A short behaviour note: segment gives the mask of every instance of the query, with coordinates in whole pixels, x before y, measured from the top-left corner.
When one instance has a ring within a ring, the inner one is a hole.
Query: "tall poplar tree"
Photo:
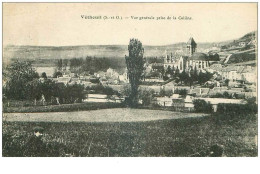
[[[129,97],[130,101],[129,102],[130,106],[135,107],[138,105],[138,88],[140,84],[142,78],[144,78],[144,69],[145,71],[144,65],[145,61],[143,57],[144,53],[144,48],[143,50],[142,44],[139,40],[135,39],[130,39],[129,45],[128,46],[129,56],[125,56],[128,74],[129,81],[131,86],[131,91]]]

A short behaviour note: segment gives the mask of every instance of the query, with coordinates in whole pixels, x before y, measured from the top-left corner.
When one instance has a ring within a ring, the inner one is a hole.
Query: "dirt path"
[[[131,122],[150,121],[154,120],[173,119],[187,118],[196,117],[200,117],[207,116],[207,114],[187,113],[174,112],[168,111],[155,110],[137,109],[118,108],[114,109],[110,109],[94,110],[89,111],[67,112],[60,112],[38,113],[3,113],[3,121],[7,121],[30,122]]]

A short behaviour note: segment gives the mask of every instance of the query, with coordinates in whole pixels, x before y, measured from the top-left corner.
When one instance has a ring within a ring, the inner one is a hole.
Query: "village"
[[[139,89],[151,90],[153,96],[148,103],[151,105],[163,108],[170,108],[176,111],[186,111],[190,112],[194,110],[193,100],[197,99],[201,99],[211,104],[215,112],[217,111],[217,104],[222,103],[245,104],[244,99],[250,98],[256,96],[256,62],[252,60],[237,63],[231,61],[234,56],[247,53],[249,55],[255,54],[256,39],[252,34],[249,41],[241,41],[228,47],[217,45],[209,49],[202,49],[198,48],[194,38],[189,39],[185,47],[178,50],[172,50],[172,52],[167,52],[159,58],[157,58],[158,62],[150,63],[146,60],[145,67],[144,77]],[[89,90],[84,97],[83,102],[111,102],[119,103],[124,102],[126,96],[121,94],[129,83],[127,68],[122,72],[118,72],[115,69],[109,68],[105,71],[99,71],[89,74],[85,72],[81,73],[75,73],[69,64],[66,63],[66,66],[62,66],[59,70],[55,78],[52,73],[47,74],[48,78],[59,84],[70,85],[76,84],[83,85],[85,89],[93,89],[97,86],[109,87],[116,91],[112,96],[105,93],[99,93],[94,90]],[[44,69],[37,72],[42,75]],[[139,99],[139,104],[143,104],[142,99]],[[186,74],[186,76],[181,76],[181,74]],[[204,78],[203,74],[207,74]],[[40,80],[44,80],[42,77]]]

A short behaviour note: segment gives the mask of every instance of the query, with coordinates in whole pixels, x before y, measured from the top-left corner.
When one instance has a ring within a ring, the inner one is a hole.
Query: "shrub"
[[[98,93],[98,94],[113,95],[119,95],[118,91],[113,90],[111,87],[107,86],[99,85],[94,85],[96,86],[87,87],[86,89],[88,93],[92,93],[94,94]]]
[[[153,100],[154,96],[154,92],[155,94],[154,90],[148,88],[146,89],[139,90],[138,95],[138,97],[141,101],[142,99],[142,104],[145,105],[150,105],[152,100]]]
[[[188,92],[187,89],[177,89],[173,92],[176,94],[182,95],[186,96]]]
[[[223,119],[232,120],[238,118],[248,118],[255,115],[257,112],[257,105],[254,103],[249,103],[245,104],[218,104],[218,106],[217,113],[218,117],[223,117]]]
[[[49,157],[66,156],[66,154],[71,154],[72,152],[70,149],[63,144],[55,141],[47,142],[43,141],[42,138],[37,137],[28,133],[15,135],[8,133],[4,133],[3,136],[3,156],[10,157]]]
[[[168,96],[168,97],[172,96],[173,93],[172,90],[165,90],[164,88],[160,90],[159,95],[161,97]]]
[[[217,123],[218,123],[221,121],[233,121],[245,119],[248,120],[255,120],[256,118],[257,110],[258,110],[255,98],[250,98],[249,100],[248,98],[247,104],[218,104],[218,106],[217,113],[214,114],[214,118]]]
[[[206,101],[198,99],[197,99],[193,101],[195,112],[210,113],[213,111],[212,106],[211,104],[206,102]]]

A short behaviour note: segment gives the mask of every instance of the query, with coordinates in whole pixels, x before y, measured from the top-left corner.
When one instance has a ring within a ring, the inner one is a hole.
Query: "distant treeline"
[[[87,72],[91,74],[92,74],[99,71],[105,71],[109,68],[115,69],[116,71],[121,73],[125,71],[126,66],[125,62],[125,58],[104,58],[106,57],[101,58],[97,57],[87,56],[86,58],[82,58],[62,59],[58,59],[56,65],[59,71],[67,67],[69,67],[72,72],[77,73],[82,73]],[[163,63],[163,58],[157,57],[146,57],[147,63]]]
[[[155,63],[164,63],[164,58],[162,57],[146,57],[146,62],[150,64]]]
[[[111,68],[116,70],[119,72],[123,72],[126,67],[124,58],[108,58],[102,57],[104,58],[91,57],[89,56],[84,59],[85,58],[79,58],[65,59],[61,59],[57,60],[57,64],[56,65],[58,70],[61,70],[67,67],[69,67],[71,71],[71,72],[78,73],[82,73],[87,72],[91,74],[92,74],[99,71],[105,71],[109,68]]]

